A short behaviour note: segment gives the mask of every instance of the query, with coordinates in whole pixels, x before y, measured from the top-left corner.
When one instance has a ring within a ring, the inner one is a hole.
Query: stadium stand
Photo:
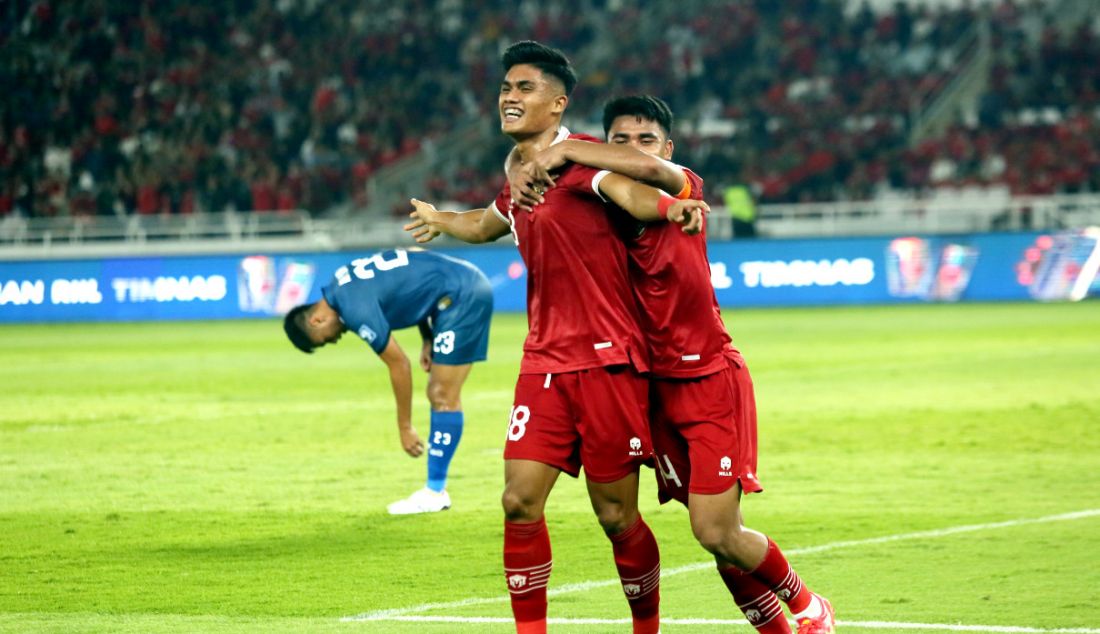
[[[474,91],[493,79],[500,38],[519,29],[573,50],[583,46],[600,11],[566,12],[561,3],[528,4],[517,12],[503,2],[426,1],[394,3],[379,1],[239,1],[215,4],[102,0],[98,2],[12,1],[0,8],[0,80],[7,89],[0,103],[0,214],[20,213],[32,217],[68,215],[182,214],[230,209],[285,212],[301,207],[319,212],[347,198],[363,205],[364,181],[377,169],[420,149],[424,141],[449,128],[451,120],[484,112]]]
[[[12,0],[0,12],[0,218],[0,242],[41,241],[46,235],[82,241],[91,234],[129,239],[169,227],[183,235],[200,225],[231,236],[242,212],[285,217],[287,222],[250,221],[254,227],[299,226],[304,235],[344,218],[394,223],[412,194],[462,207],[484,206],[502,183],[500,164],[509,143],[496,131],[495,86],[499,51],[513,40],[533,37],[568,50],[583,74],[568,125],[598,135],[601,102],[615,93],[648,92],[666,97],[679,116],[676,159],[702,174],[714,195],[733,185],[746,186],[760,206],[760,224],[770,234],[829,233],[841,225],[820,220],[844,216],[857,233],[893,230],[881,218],[923,215],[946,200],[969,202],[971,214],[938,225],[991,229],[1027,226],[1041,215],[1011,210],[1036,206],[1013,197],[1059,195],[1055,208],[1093,209],[1100,173],[1100,13],[1071,0],[864,4],[827,0],[650,3],[642,7],[612,0],[538,2],[241,0],[215,5],[173,2]],[[165,219],[196,214],[205,218],[187,223]],[[322,221],[294,223],[303,214]]]

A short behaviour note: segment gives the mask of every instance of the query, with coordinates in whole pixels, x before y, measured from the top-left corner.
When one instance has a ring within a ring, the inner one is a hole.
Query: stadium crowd
[[[418,0],[396,3],[379,0],[239,0],[214,4],[115,0],[13,0],[0,6],[0,141],[0,214],[51,215],[188,213],[197,210],[323,210],[337,201],[364,196],[366,179],[377,169],[417,150],[423,140],[447,129],[453,118],[484,111],[478,91],[495,76],[499,40],[519,31],[573,48],[584,46],[600,10],[565,11],[563,2],[520,3]]]
[[[617,48],[607,70],[591,75],[580,98],[590,98],[586,130],[598,135],[600,96],[628,93],[653,93],[667,98],[683,125],[675,134],[678,161],[693,167],[711,184],[747,184],[764,203],[870,199],[886,191],[921,195],[934,188],[1001,187],[1020,195],[1100,191],[1100,41],[1100,17],[1062,33],[1053,22],[1050,3],[998,1],[984,7],[965,2],[957,7],[915,7],[899,1],[891,12],[873,13],[867,6],[848,14],[841,3],[816,0],[790,2],[680,3],[681,14],[698,16],[686,23],[663,20],[641,13],[616,21],[614,41],[632,41],[631,49]],[[913,100],[936,96],[975,50],[982,15],[988,16],[992,62],[988,85],[974,112],[960,113],[948,131],[913,143],[909,135]],[[461,201],[483,200],[491,187],[475,196],[458,189]],[[500,167],[492,161],[478,183],[492,178]]]
[[[889,12],[850,11],[838,0],[653,3],[643,8],[612,0],[525,2],[431,0],[391,3],[380,0],[237,0],[225,3],[13,0],[0,7],[0,216],[175,214],[201,210],[322,211],[338,203],[367,204],[366,182],[378,169],[408,156],[461,121],[494,117],[497,57],[502,47],[518,39],[535,38],[570,52],[583,74],[573,105],[587,131],[598,131],[600,105],[610,95],[645,91],[667,98],[688,130],[677,130],[677,158],[713,183],[748,183],[762,202],[867,199],[883,189],[919,191],[930,187],[1003,184],[1018,194],[1100,190],[1100,20],[1063,33],[1053,26],[1048,4],[1032,0],[997,0],[987,8],[964,2],[959,8],[912,7],[901,1]],[[909,142],[911,100],[936,93],[958,68],[982,12],[989,16],[994,63],[977,112],[940,136]],[[502,138],[441,169],[425,184],[427,198],[485,205],[501,182]]]

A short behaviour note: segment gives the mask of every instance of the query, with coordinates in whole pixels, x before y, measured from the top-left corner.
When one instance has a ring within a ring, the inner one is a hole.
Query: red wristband
[[[669,208],[678,200],[672,197],[663,195],[659,199],[657,206],[658,213],[661,218],[667,219],[668,212]]]

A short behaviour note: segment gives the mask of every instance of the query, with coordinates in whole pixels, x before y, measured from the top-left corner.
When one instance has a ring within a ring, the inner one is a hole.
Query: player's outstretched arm
[[[396,405],[397,415],[397,423],[402,448],[409,456],[418,457],[423,453],[424,445],[412,424],[412,381],[410,361],[391,333],[390,338],[380,357],[388,368]]]
[[[604,177],[599,184],[599,189],[607,198],[639,220],[650,222],[666,219],[670,222],[681,225],[683,232],[694,235],[702,230],[705,214],[709,211],[709,207],[705,202],[691,199],[675,199],[654,188],[623,175],[612,173]]]
[[[409,215],[413,220],[404,226],[404,230],[410,233],[418,243],[426,243],[443,233],[469,243],[482,243],[492,241],[510,232],[510,227],[495,214],[485,208],[459,212],[437,210],[433,205],[416,199],[411,199],[413,210]]]

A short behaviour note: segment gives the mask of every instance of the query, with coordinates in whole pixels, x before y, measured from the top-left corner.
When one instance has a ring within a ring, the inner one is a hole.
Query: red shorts
[[[716,373],[695,379],[659,379],[651,382],[651,431],[657,462],[658,495],[661,503],[676,499],[687,505],[689,493],[713,495],[724,492],[738,482],[746,493],[760,492],[762,488],[755,474],[757,466],[757,418],[753,386],[748,368],[730,358],[728,367]]]
[[[505,460],[523,459],[535,461],[558,468],[576,478],[582,465],[587,479],[597,482],[613,482],[635,472],[640,464],[651,464],[652,450],[648,428],[648,381],[627,366],[594,368],[559,374],[521,374],[518,378],[504,453]]]

